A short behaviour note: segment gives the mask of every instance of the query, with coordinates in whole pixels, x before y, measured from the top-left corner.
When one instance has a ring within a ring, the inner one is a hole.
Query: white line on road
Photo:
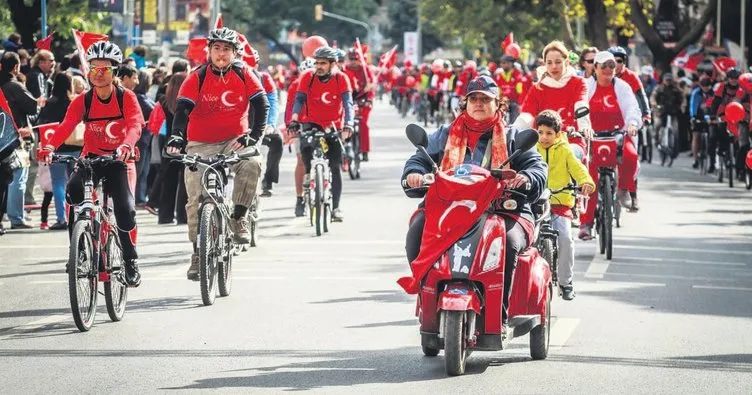
[[[694,289],[698,289],[719,290],[723,290],[744,291],[748,291],[752,292],[752,288],[742,287],[721,286],[707,285],[692,285],[693,290]]]
[[[695,260],[676,258],[663,258],[647,257],[625,256],[620,256],[617,258],[622,259],[627,259],[640,260],[662,262],[676,262],[686,264],[712,265],[729,266],[747,266],[747,263],[741,262],[709,261],[711,260]]]
[[[550,333],[549,347],[558,348],[563,347],[574,332],[578,326],[581,320],[580,318],[557,318],[553,323]]]
[[[0,245],[0,249],[42,249],[46,250],[54,248],[63,248],[68,249],[68,244],[50,245],[46,244],[42,245],[38,244],[13,244],[11,245]]]
[[[606,260],[604,256],[596,252],[589,266],[585,273],[585,278],[602,279],[608,268],[610,261]]]
[[[22,326],[26,329],[29,328],[41,327],[52,324],[60,322],[69,318],[68,315],[57,314],[49,316],[36,320]]]
[[[618,248],[628,250],[630,249],[647,250],[672,251],[677,252],[691,252],[715,254],[744,255],[748,255],[752,256],[752,251],[728,250],[701,248],[672,247],[653,246],[631,245],[626,245],[618,244]]]

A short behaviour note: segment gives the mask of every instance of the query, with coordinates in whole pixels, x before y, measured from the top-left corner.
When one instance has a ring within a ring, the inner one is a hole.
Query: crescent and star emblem
[[[329,93],[331,92],[324,92],[321,97],[322,102],[328,105],[331,104],[331,100],[327,99],[327,95],[331,94]]]
[[[117,139],[117,137],[112,134],[111,130],[112,126],[116,125],[118,122],[116,121],[114,122],[110,122],[106,125],[105,130],[105,134],[111,139]]]
[[[232,93],[231,91],[225,91],[221,96],[221,101],[224,106],[229,107],[233,107],[238,103],[230,103],[227,99],[228,95]]]
[[[597,151],[598,155],[604,158],[608,157],[609,156],[611,152],[611,148],[607,145],[603,145],[599,147]]]
[[[613,108],[616,106],[612,103],[609,103],[609,99],[612,99],[612,96],[608,95],[606,96],[604,96],[603,101],[604,106],[608,108]]]
[[[55,131],[54,129],[49,129],[44,132],[45,140],[49,141],[51,135],[54,135]]]

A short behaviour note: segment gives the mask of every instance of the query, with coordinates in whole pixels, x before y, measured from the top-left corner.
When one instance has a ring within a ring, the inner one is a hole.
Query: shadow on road
[[[309,302],[312,304],[328,304],[337,303],[360,302],[396,303],[414,303],[414,297],[406,294],[401,290],[381,290],[379,291],[362,291],[361,294],[366,294],[362,296],[344,298],[330,299],[321,301]]]

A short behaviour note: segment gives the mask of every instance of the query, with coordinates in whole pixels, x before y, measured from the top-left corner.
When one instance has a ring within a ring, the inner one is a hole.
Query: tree
[[[648,18],[646,13],[632,13],[631,20],[639,30],[644,39],[646,44],[651,50],[657,68],[664,71],[669,69],[670,63],[676,56],[680,52],[688,46],[697,42],[703,33],[706,26],[711,20],[716,13],[717,7],[717,1],[709,1],[702,12],[698,20],[685,25],[684,28],[691,26],[672,47],[668,47],[661,38],[653,23]],[[642,9],[643,5],[641,0],[630,0],[631,9]]]
[[[224,0],[222,4],[223,18],[227,26],[253,35],[257,34],[262,37],[273,42],[286,53],[292,60],[296,60],[292,53],[282,46],[278,39],[281,29],[287,25],[294,23],[300,32],[306,32],[310,35],[317,34],[327,38],[330,42],[336,40],[341,44],[350,45],[358,36],[363,42],[368,34],[364,27],[327,17],[322,21],[314,21],[314,4],[310,2],[302,2],[294,0],[276,0],[271,7],[268,2],[263,0]],[[377,3],[370,1],[344,0],[323,0],[318,3],[323,4],[324,10],[334,12],[354,19],[367,21],[377,10]]]
[[[71,28],[98,33],[105,33],[110,29],[104,22],[107,14],[88,11],[88,0],[57,0],[48,2],[48,25],[50,30],[56,31],[56,36],[52,47],[58,51],[69,52],[74,46],[72,40],[63,41],[72,38]],[[25,47],[33,47],[35,40],[40,38],[41,26],[41,0],[5,0],[9,7],[12,22],[16,30],[21,36]]]
[[[404,36],[404,32],[417,30],[417,2],[405,1],[391,1],[388,7],[388,17],[391,25],[385,35],[392,40],[393,44],[398,44],[402,50]],[[422,53],[427,53],[444,45],[432,25],[426,22],[427,18],[424,17],[421,28],[422,42]]]

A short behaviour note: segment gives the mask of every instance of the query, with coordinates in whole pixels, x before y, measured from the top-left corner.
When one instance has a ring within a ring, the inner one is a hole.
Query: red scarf
[[[494,117],[481,121],[477,121],[470,117],[468,113],[464,110],[451,125],[443,157],[440,168],[444,171],[451,169],[460,164],[464,163],[464,159],[467,151],[468,146],[473,149],[482,135],[486,133],[488,130],[493,129],[492,141],[491,162],[492,168],[498,168],[508,157],[507,145],[503,121],[501,117],[501,113],[497,111]]]

